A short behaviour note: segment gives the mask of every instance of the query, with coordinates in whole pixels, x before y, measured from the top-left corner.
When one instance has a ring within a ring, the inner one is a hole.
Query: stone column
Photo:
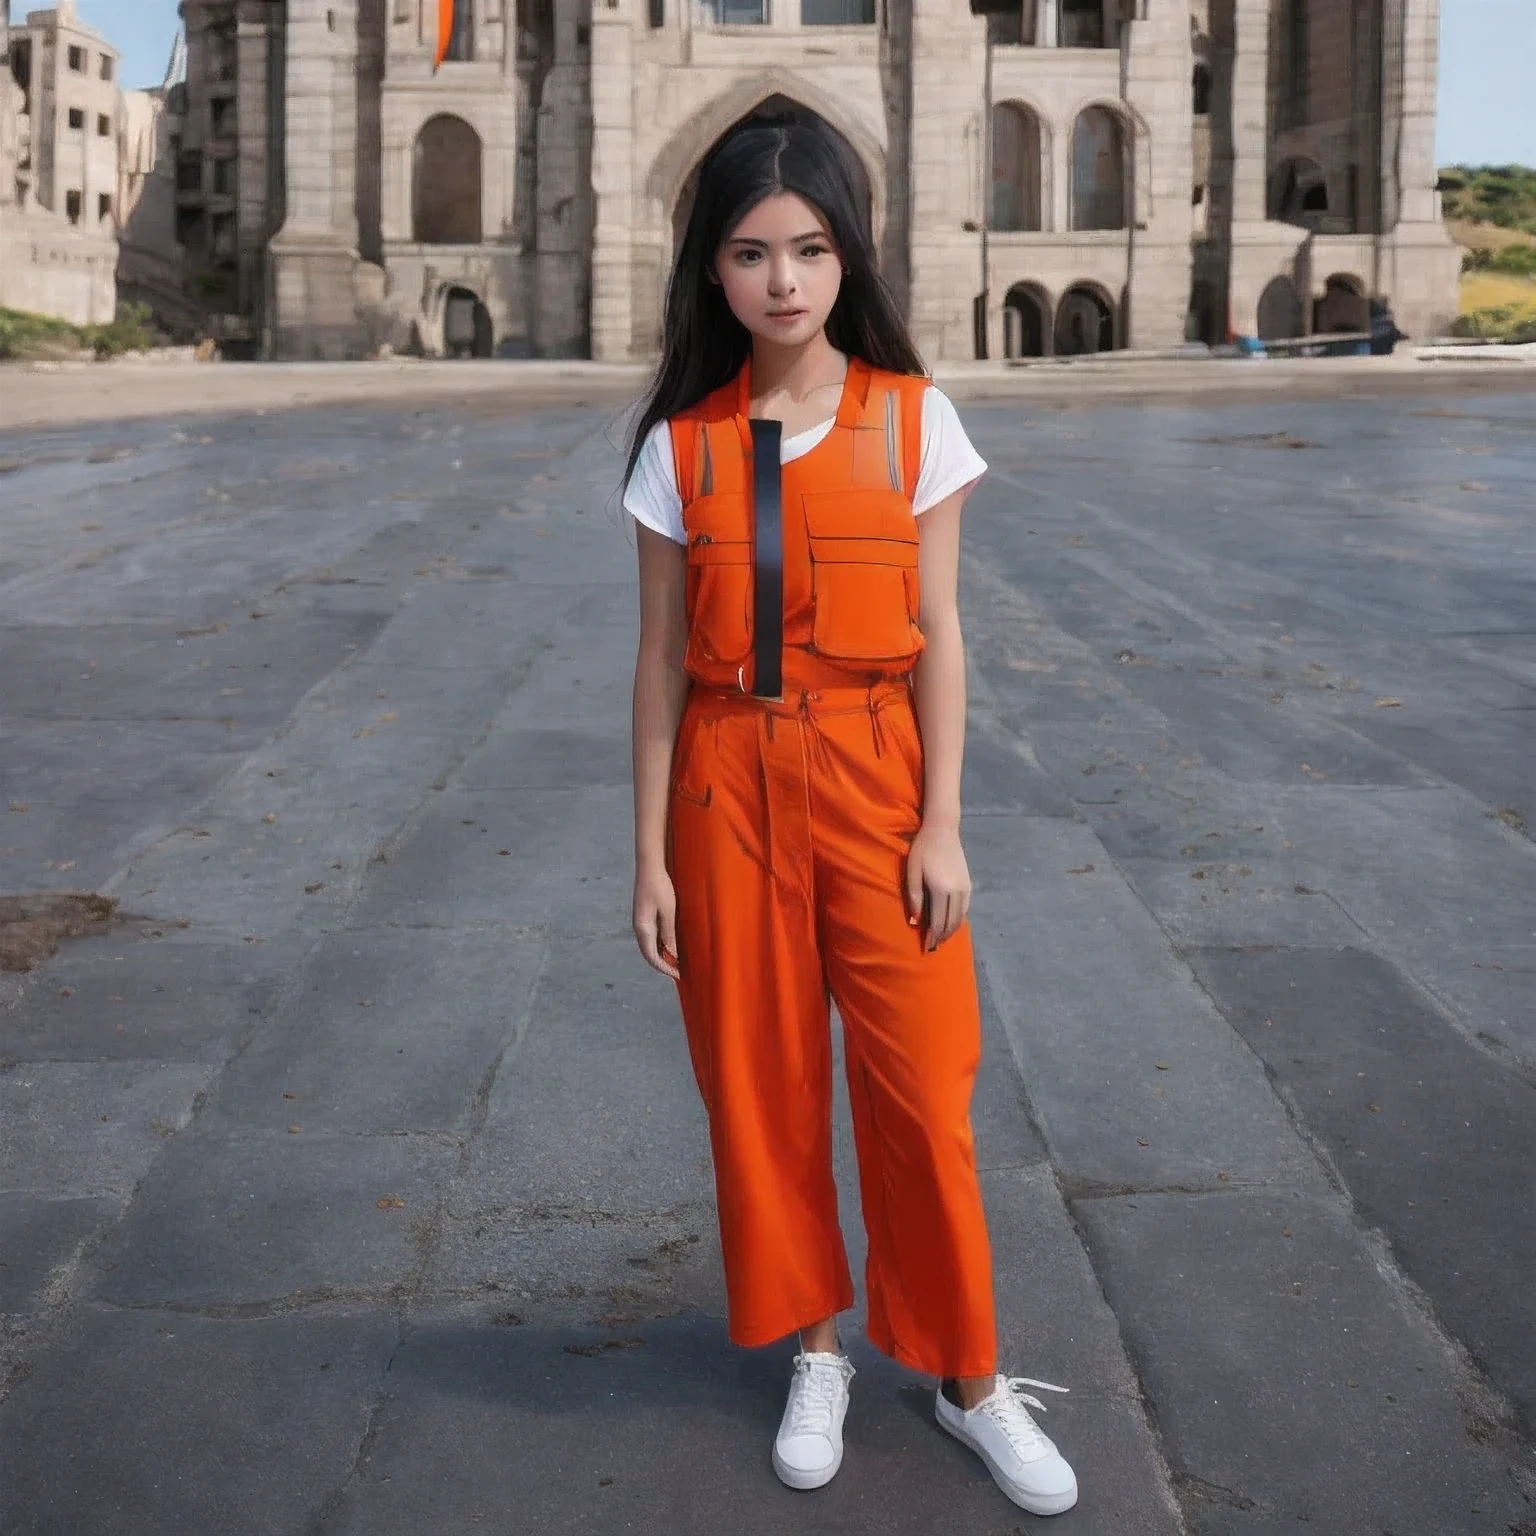
[[[1390,299],[1400,328],[1418,341],[1446,333],[1457,311],[1460,253],[1443,226],[1435,185],[1434,120],[1438,64],[1438,0],[1388,0],[1384,15],[1381,185],[1383,237],[1379,245],[1377,287]]]
[[[927,363],[974,358],[973,302],[982,289],[980,232],[964,227],[973,217],[978,186],[984,194],[990,180],[990,167],[972,162],[966,174],[957,174],[957,149],[967,143],[967,125],[977,120],[984,99],[985,19],[971,16],[967,0],[911,0],[911,122],[909,163],[911,251],[909,317],[914,338]],[[985,132],[974,142],[985,144]]]
[[[1040,0],[1037,15],[1037,47],[1055,48],[1059,46],[1060,30],[1059,22],[1060,12],[1060,0]]]
[[[357,0],[289,0],[286,28],[283,152],[286,220],[272,243],[272,350],[288,357],[334,358],[354,355],[362,345],[355,280],[358,265],[355,184],[356,134]]]
[[[1438,67],[1439,0],[1406,0],[1401,25],[1401,79],[1397,166],[1397,218],[1402,223],[1434,223],[1441,217],[1436,193],[1438,169],[1435,157],[1435,123]]]
[[[1192,265],[1193,106],[1190,85],[1194,63],[1186,0],[1151,0],[1145,19],[1126,20],[1122,43],[1124,95],[1139,119],[1126,146],[1132,169],[1128,273],[1129,321],[1128,346],[1139,349],[1174,346],[1183,341],[1191,291]]]
[[[591,25],[589,0],[556,0],[554,61],[545,78],[536,126],[537,164],[536,233],[531,335],[536,356],[585,356],[589,349],[589,297],[591,276],[593,188],[591,174],[592,120],[589,89],[590,63],[577,39],[578,28]]]
[[[1231,84],[1232,108],[1232,214],[1234,226],[1263,223],[1267,217],[1269,28],[1269,0],[1235,0],[1233,21],[1235,30]]]
[[[591,72],[594,85],[592,105],[592,183],[594,198],[591,307],[591,356],[600,362],[628,361],[633,348],[631,245],[633,218],[633,20],[629,4],[620,0],[615,5],[600,4],[593,15]]]

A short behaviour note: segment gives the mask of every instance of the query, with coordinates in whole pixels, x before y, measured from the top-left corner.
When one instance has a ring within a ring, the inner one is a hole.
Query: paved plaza
[[[1338,398],[1126,402],[1047,392],[962,408],[993,472],[968,508],[962,594],[972,673],[966,804],[986,1042],[974,1113],[995,1254],[1005,1369],[1069,1387],[1044,1422],[1079,1471],[1080,1507],[1050,1523],[1023,1516],[932,1422],[930,1389],[847,1336],[858,1371],[842,1475],[817,1495],[782,1489],[768,1464],[792,1350],[728,1348],[705,1131],[671,986],[643,968],[630,935],[629,683],[635,634],[634,541],[617,504],[621,408],[613,391],[395,399],[198,411],[80,426],[58,418],[0,434],[0,895],[96,890],[120,901],[117,924],[0,983],[0,1522],[6,1536],[416,1536],[640,1533],[644,1536],[1110,1536],[1533,1536],[1536,1524],[1536,394],[1527,378],[1373,388],[1358,369]],[[855,1265],[863,1258],[845,1103],[838,1106],[840,1174]]]

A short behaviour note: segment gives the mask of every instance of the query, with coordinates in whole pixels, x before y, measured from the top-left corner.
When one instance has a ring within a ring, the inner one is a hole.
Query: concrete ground
[[[1009,1534],[1048,1528],[1007,1506],[977,1463],[933,1428],[926,1389],[848,1335],[859,1368],[844,1473],[816,1496],[781,1489],[767,1461],[790,1350],[727,1347],[705,1138],[671,990],[643,969],[628,933],[627,678],[634,636],[633,541],[618,510],[615,409],[560,407],[536,391],[217,415],[181,408],[144,422],[11,431],[0,447],[0,893],[97,889],[120,898],[125,920],[26,976],[0,976],[0,1527],[11,1536],[437,1536],[450,1532]],[[1531,1536],[1536,1523],[1536,627],[1536,394],[1436,377],[1316,403],[1255,395],[1226,406],[1035,399],[965,408],[993,471],[969,509],[963,592],[973,676],[967,822],[987,1044],[975,1105],[1007,1369],[1071,1387],[1045,1422],[1079,1470],[1083,1500],[1057,1533]],[[839,1158],[857,1261],[857,1201],[845,1133]]]

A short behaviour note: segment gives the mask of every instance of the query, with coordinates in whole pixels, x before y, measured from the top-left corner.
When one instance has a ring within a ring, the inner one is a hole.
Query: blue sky
[[[1442,35],[1437,157],[1441,164],[1519,162],[1536,167],[1536,92],[1531,85],[1531,70],[1536,57],[1536,0],[1441,0]],[[160,81],[178,22],[176,0],[77,0],[78,14],[115,43],[123,55],[123,79],[128,86],[152,85]]]

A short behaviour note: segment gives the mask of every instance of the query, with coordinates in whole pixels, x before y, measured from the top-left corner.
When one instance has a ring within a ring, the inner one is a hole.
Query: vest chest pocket
[[[710,663],[729,664],[732,670],[748,656],[752,643],[752,547],[746,497],[736,495],[714,495],[696,499],[685,509],[685,526],[688,537],[686,603],[690,626],[684,665],[695,674]]]
[[[891,491],[808,492],[803,498],[811,553],[814,601],[813,647],[828,658],[869,662],[907,661],[921,652],[918,556],[919,532],[907,499]]]

